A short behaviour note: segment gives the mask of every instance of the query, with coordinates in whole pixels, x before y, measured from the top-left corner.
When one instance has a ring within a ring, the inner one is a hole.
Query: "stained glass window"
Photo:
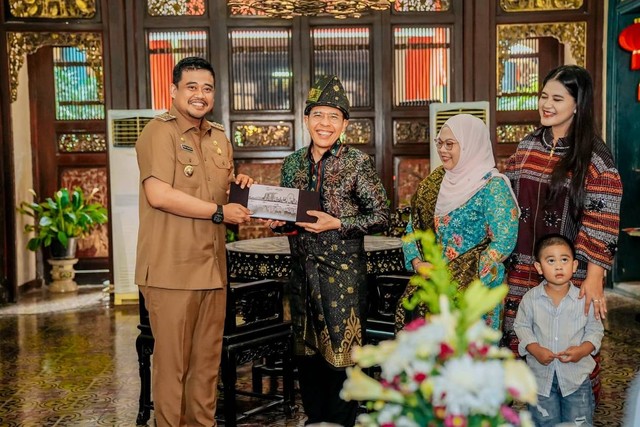
[[[85,52],[74,47],[53,47],[53,58],[56,116],[56,120],[95,120],[104,119],[105,111],[103,96],[100,88],[104,86],[98,84],[98,78],[87,60]]]
[[[536,38],[525,39],[520,40],[509,47],[508,53],[504,58],[502,64],[504,71],[498,88],[497,107],[497,111],[512,111],[533,110],[537,110],[537,100],[539,76],[538,39]]]
[[[394,106],[425,106],[432,102],[448,102],[450,98],[450,28],[436,27],[394,27]]]
[[[290,50],[291,34],[290,29],[263,29],[261,30],[234,30],[230,31],[232,82],[232,101],[233,109],[237,111],[256,110],[291,110],[291,84],[293,76],[291,65],[291,54]]]
[[[170,88],[172,81],[172,73],[174,65],[184,57],[193,56],[208,57],[207,36],[207,31],[158,31],[149,33],[147,38],[149,57],[151,105],[153,109],[169,109],[171,104]]]
[[[370,28],[362,27],[355,28],[341,27],[339,28],[316,28],[312,30],[314,81],[319,77],[326,74],[334,74],[338,76],[344,87],[352,106],[357,107],[365,107],[370,106],[372,93],[370,86],[371,82],[370,69]]]

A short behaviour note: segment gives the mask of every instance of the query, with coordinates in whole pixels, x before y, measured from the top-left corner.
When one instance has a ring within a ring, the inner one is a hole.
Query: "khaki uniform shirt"
[[[154,177],[185,193],[203,200],[223,204],[228,202],[227,190],[233,175],[232,147],[224,133],[222,125],[203,120],[200,129],[194,126],[173,107],[170,111],[156,117],[145,126],[136,144],[137,157],[140,173],[139,214],[139,225],[135,279],[137,285],[163,288],[192,290],[221,288],[226,285],[226,229],[224,224],[215,224],[209,219],[196,219],[179,216],[153,208],[148,202],[142,184],[148,177]]]

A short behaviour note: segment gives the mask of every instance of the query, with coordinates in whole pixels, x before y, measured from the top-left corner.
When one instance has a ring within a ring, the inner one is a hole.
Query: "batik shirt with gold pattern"
[[[357,149],[336,142],[318,162],[313,161],[309,147],[298,150],[286,158],[282,167],[281,186],[319,192],[322,210],[328,214],[341,220],[341,229],[322,232],[317,234],[298,229],[296,234],[289,236],[292,260],[291,295],[291,310],[294,332],[296,354],[303,355],[321,354],[327,362],[336,367],[352,366],[351,352],[353,347],[362,345],[366,290],[366,261],[364,247],[364,235],[386,230],[390,217],[386,193],[370,157]]]

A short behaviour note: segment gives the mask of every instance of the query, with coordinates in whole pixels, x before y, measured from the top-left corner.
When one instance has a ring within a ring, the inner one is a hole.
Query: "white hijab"
[[[448,119],[443,126],[447,126],[453,133],[460,146],[460,159],[453,169],[446,171],[439,192],[435,209],[435,216],[442,216],[451,212],[464,204],[483,187],[484,187],[490,178],[497,176],[503,178],[506,182],[515,200],[508,178],[496,169],[488,128],[482,120],[469,114],[459,114]]]

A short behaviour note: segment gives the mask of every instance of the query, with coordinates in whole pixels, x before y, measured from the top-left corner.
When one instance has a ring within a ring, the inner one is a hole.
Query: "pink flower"
[[[441,342],[443,343],[440,343],[440,351],[438,357],[443,360],[447,360],[446,359],[454,354],[454,349],[445,342]]]
[[[453,236],[453,240],[456,246],[460,247],[462,244],[462,240],[463,242],[462,236],[458,234],[454,234]]]
[[[423,373],[419,372],[420,373],[416,373],[413,378],[416,383],[422,383],[427,377],[427,375]]]
[[[391,422],[386,422],[388,423],[384,423],[379,426],[381,427],[395,427],[395,423]]]
[[[447,427],[466,427],[468,423],[466,417],[459,415],[448,415],[445,419],[443,424]]]
[[[434,406],[433,411],[434,409],[434,414],[437,418],[444,419],[446,415],[446,406]]]
[[[508,406],[504,405],[500,407],[500,410],[501,414],[508,423],[515,425],[519,425],[520,423],[520,418],[517,412],[512,408]]]
[[[479,357],[483,358],[487,356],[490,347],[487,345],[479,345],[476,343],[471,343],[469,346],[468,354],[472,356],[473,357]]]
[[[420,317],[407,324],[404,328],[404,330],[409,331],[414,331],[418,329],[426,324],[426,320],[424,317]]]
[[[458,252],[454,249],[452,247],[448,247],[445,252],[446,257],[450,260],[451,260],[457,257],[458,256]]]
[[[442,218],[442,221],[444,225],[448,225],[451,219],[452,218],[448,215],[447,215]]]

